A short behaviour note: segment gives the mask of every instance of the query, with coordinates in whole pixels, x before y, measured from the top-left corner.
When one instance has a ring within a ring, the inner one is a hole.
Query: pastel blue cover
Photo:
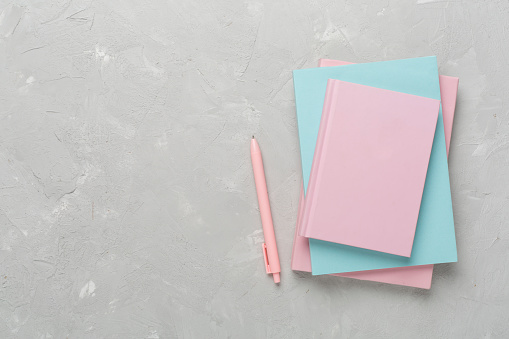
[[[440,108],[416,230],[411,257],[403,257],[310,238],[310,250],[313,275],[338,273],[451,262],[457,262],[457,253],[446,149],[442,111]],[[306,193],[311,169],[328,79],[334,79],[416,95],[441,100],[436,56],[331,67],[296,70],[293,73],[304,187]]]

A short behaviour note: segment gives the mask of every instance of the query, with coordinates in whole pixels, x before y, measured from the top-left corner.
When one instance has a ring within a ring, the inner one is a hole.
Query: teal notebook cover
[[[310,249],[313,275],[328,274],[442,263],[457,261],[457,253],[444,130],[442,111],[440,108],[416,230],[411,257],[403,257],[314,239],[310,239]],[[428,57],[349,65],[298,70],[293,72],[297,116],[304,186],[306,193],[311,169],[328,79],[334,79],[441,100],[436,56]]]

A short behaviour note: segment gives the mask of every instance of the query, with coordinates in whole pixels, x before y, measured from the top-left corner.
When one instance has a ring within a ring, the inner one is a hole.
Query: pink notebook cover
[[[420,288],[429,289],[431,285],[433,265],[425,265],[421,266],[414,266],[346,273],[333,275],[342,277],[401,285]],[[459,79],[454,77],[450,77],[439,75],[442,101],[442,110],[444,122],[446,144],[448,153],[450,144]],[[309,242],[307,238],[298,235],[298,226],[302,217],[304,198],[303,188],[301,188],[298,211],[297,227],[295,233],[292,257],[292,270],[300,271],[311,272],[311,264],[309,246]],[[326,67],[346,65],[351,63],[337,60],[321,59],[319,66]]]
[[[324,105],[300,231],[301,236],[408,257],[411,253],[440,105],[439,100],[337,80],[328,79]]]

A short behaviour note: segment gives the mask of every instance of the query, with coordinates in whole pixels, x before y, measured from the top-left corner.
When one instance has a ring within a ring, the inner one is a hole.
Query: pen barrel
[[[280,272],[280,264],[277,250],[272,218],[266,183],[261,152],[257,151],[252,151],[251,156],[257,194],[263,230],[265,242],[267,247],[267,256],[270,269],[270,273],[276,273]]]

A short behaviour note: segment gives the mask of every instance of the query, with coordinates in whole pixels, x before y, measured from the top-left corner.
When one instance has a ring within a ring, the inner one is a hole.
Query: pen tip
[[[252,139],[254,139],[254,135],[253,134]]]

